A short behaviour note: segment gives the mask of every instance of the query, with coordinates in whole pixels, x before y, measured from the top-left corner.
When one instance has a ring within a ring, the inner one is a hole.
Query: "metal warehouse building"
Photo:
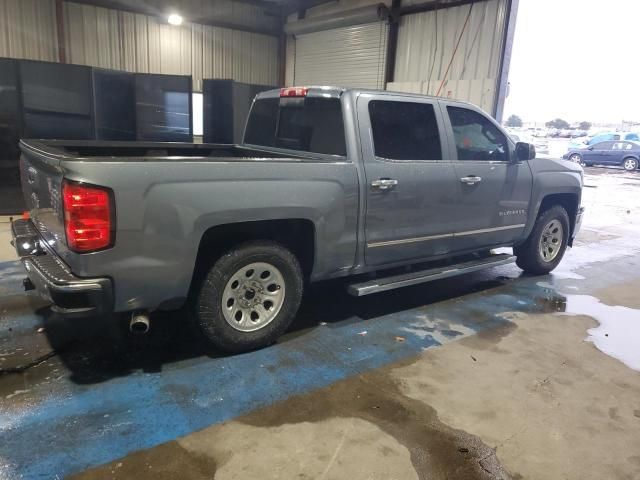
[[[361,0],[324,1],[320,0],[132,0],[92,0],[82,1],[50,0],[0,0],[0,56],[86,65],[133,72],[192,76],[194,93],[202,91],[202,79],[217,78],[264,85],[323,84],[374,88],[430,94],[471,101],[500,119],[506,91],[506,82],[518,0],[388,0],[384,3]],[[167,15],[178,12],[185,20],[180,26],[168,25]]]

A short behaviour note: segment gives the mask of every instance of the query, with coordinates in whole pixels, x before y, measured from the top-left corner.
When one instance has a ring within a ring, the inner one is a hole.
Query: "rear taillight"
[[[280,89],[280,97],[306,97],[309,89],[308,87],[287,87]]]
[[[98,250],[111,246],[113,242],[113,230],[114,214],[112,207],[111,191],[104,188],[65,181],[63,185],[63,201],[65,228],[68,249],[83,253]]]

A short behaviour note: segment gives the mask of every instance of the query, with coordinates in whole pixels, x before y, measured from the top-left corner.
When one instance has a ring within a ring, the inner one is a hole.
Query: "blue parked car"
[[[621,165],[625,170],[632,171],[637,169],[640,162],[640,143],[632,141],[602,141],[586,148],[569,150],[562,158],[567,159],[585,166],[590,166],[595,164],[604,165]]]
[[[592,137],[587,140],[575,138],[569,143],[569,149],[585,148],[585,146],[591,146],[606,141],[616,141],[620,140],[629,141],[640,142],[640,134],[632,132],[609,132],[607,133],[601,133]]]
[[[595,145],[601,142],[609,141],[622,140],[640,142],[640,135],[637,133],[631,133],[614,132],[610,133],[605,133],[596,135],[590,139],[587,143],[589,145]]]

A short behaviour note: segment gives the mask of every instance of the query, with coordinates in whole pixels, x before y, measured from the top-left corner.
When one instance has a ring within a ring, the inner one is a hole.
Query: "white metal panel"
[[[67,49],[69,62],[145,73],[157,73],[193,76],[193,90],[201,91],[203,78],[227,78],[242,82],[272,85],[278,85],[278,39],[272,36],[184,22],[181,26],[169,25],[158,17],[113,10],[87,5],[65,2],[65,29],[67,33]]]
[[[82,64],[106,68],[120,69],[124,67],[121,45],[120,24],[120,19],[117,11],[74,3],[64,3],[65,35],[67,58],[68,63]]]
[[[385,63],[388,28],[386,22],[376,22],[367,24],[345,27],[296,36],[294,74],[294,84],[299,85],[335,85],[349,87],[372,88],[384,88]]]
[[[286,48],[285,71],[285,85],[290,86],[294,85],[295,80],[294,76],[295,56],[295,48],[296,44],[294,36],[287,36],[286,41]]]
[[[423,82],[422,93],[449,97],[464,100],[477,104],[489,112],[493,110],[493,106],[501,58],[503,37],[507,19],[507,0],[490,0],[483,2],[475,3],[472,8],[468,5],[403,16],[400,22],[394,82],[387,87],[398,90],[407,82]],[[455,47],[471,8],[471,12],[467,26],[462,35],[458,51],[454,53]]]
[[[467,101],[481,108],[491,114],[495,99],[496,78],[484,78],[486,79],[450,80],[445,81],[440,94],[441,97]],[[429,82],[425,81],[403,82],[391,82],[387,84],[387,90],[428,95],[433,95],[443,83],[442,79],[437,79]]]
[[[233,0],[128,0],[129,4],[134,8],[139,5],[156,10],[161,17],[172,11],[180,12],[186,21],[195,23],[199,18],[228,23],[234,23],[252,27],[271,28],[276,29],[280,23],[277,15],[265,15],[265,8],[250,3]]]
[[[206,26],[200,26],[200,34],[202,39],[200,51],[194,50],[194,58],[202,59],[202,77],[197,78],[194,70],[194,86],[204,78],[226,78],[248,83],[271,85],[277,85],[279,81],[278,76],[279,72],[278,41],[277,37]]]
[[[51,61],[57,61],[57,34],[55,20],[55,5],[54,0],[0,0],[0,57],[7,57]]]

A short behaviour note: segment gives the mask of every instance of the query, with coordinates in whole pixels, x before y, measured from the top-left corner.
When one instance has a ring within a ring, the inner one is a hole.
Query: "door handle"
[[[381,190],[387,190],[392,188],[398,185],[398,180],[392,179],[383,178],[381,179],[375,180],[371,182],[371,186],[375,188],[377,188]]]
[[[482,181],[482,177],[470,175],[465,177],[460,178],[461,182],[469,185],[473,185]]]

